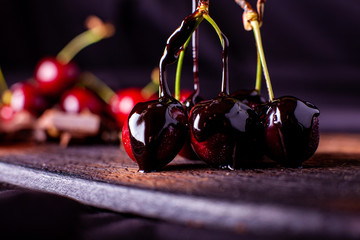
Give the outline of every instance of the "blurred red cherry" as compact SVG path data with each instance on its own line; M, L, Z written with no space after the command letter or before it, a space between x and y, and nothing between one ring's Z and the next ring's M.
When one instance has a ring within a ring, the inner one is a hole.
M118 124L121 129L123 125L134 106L139 102L141 102L145 101L140 88L126 88L128 89L124 89L117 91L115 95L111 98L109 103L110 111L117 121Z
M103 110L104 104L94 93L87 89L78 87L74 87L74 88L68 90L62 95L60 103L62 110L68 113L79 113L86 109L90 111L95 114L100 114Z
M10 105L12 109L16 112L23 111L21 110L26 110L36 115L38 115L42 113L49 105L49 104L46 99L42 96L32 84L28 82L19 82L17 83L16 83L10 87L11 95Z
M193 94L194 90L193 90L184 89L180 91L180 96L179 101L182 103L184 103L191 94Z
M74 63L70 62L65 64L52 57L47 57L39 61L36 67L34 77L35 77L36 85L41 94L52 98L56 98L62 94L64 90L68 89L76 83L76 79L79 73L78 67Z
M0 120L3 121L8 121L12 119L14 117L15 113L14 109L9 105L8 104L4 104L0 106Z

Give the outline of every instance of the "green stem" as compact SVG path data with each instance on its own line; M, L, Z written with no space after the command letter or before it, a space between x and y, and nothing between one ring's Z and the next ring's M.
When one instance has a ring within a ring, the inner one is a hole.
M154 93L158 91L159 87L159 84L152 81L150 82L141 90L141 94L144 98L145 99L149 99Z
M261 38L260 29L258 21L251 21L250 23L253 28L254 33L256 42L257 49L260 56L261 62L263 69L264 74L268 92L269 96L269 101L273 101L274 97L274 93L273 92L269 74L266 62L263 48Z
M93 74L89 72L85 72L81 74L79 82L81 84L95 92L104 102L109 103L111 98L111 97L115 95L115 93L112 89L99 79Z
M1 68L0 69L0 103L1 101L2 95L8 88L8 86L7 85L3 74Z
M99 18L95 16L89 16L86 20L86 25L88 30L80 34L70 41L57 55L57 59L65 64L69 63L75 56L79 52L86 47L99 41L105 38L110 37L114 35L115 29L113 25L109 23L105 23Z
M175 99L179 101L180 99L180 85L181 73L183 64L184 54L185 56L184 51L186 49L182 49L182 51L181 51L178 59L176 72L175 83L175 90L174 94Z
M222 32L214 20L210 17L208 13L205 13L204 16L205 19L210 23L217 33L220 40L223 51L222 56L223 67L222 76L222 83L221 92L227 94L228 96L229 92L229 88L228 71L228 48L229 44L228 40L224 34Z
M159 68L154 68L151 73L151 80L141 91L141 95L142 95L144 99L148 99L156 93L154 92L157 92L159 88Z
M216 23L210 16L209 14L205 14L203 15L206 20L210 23L215 30L220 40L222 47L224 47L224 40L222 36L222 33L220 29Z
M88 46L97 42L101 40L103 37L96 33L91 29L84 32L77 36L68 43L58 54L56 58L65 64L69 63L75 56L78 53L83 49Z
M257 50L257 61L256 78L255 89L259 94L261 90L262 69L262 68L260 56Z
M192 36L190 36L183 46L179 55L179 56L177 64L176 74L175 81L175 91L174 96L175 94L175 99L178 100L180 99L180 89L181 75L183 63L185 53L185 49L186 49L190 41L191 37Z

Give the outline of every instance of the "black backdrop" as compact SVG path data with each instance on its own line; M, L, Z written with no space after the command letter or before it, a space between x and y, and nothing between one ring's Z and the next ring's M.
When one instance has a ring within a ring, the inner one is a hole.
M116 25L117 31L115 36L91 46L76 56L75 60L83 70L92 71L115 89L132 85L142 86L148 81L151 70L158 64L167 38L191 10L191 0L174 1L168 0L34 0L2 0L0 7L0 65L9 84L29 78L37 61L45 55L55 55L73 37L84 30L83 21L90 14L95 14L107 21L111 21ZM326 0L279 1L269 0L266 5L265 19L262 31L265 50L276 96L290 94L311 101L321 109L320 126L321 131L360 131L360 53L359 38L360 22L359 18L360 8L359 0L330 1ZM10 190L0 184L1 231L2 235L15 237L19 235L33 236L39 239L73 238L96 239L171 239L238 239L238 235L227 233L185 227L153 220L101 211L87 207L60 197L34 192ZM230 40L230 81L232 90L252 87L255 73L256 59L252 33L246 32L242 29L241 16L242 10L231 0L211 0L210 13ZM220 86L220 49L216 34L203 22L200 31L200 74L203 94L209 97L216 94ZM191 88L191 61L188 53L184 69L184 85ZM256 238L242 235L245 240Z
M3 0L0 9L1 34L0 39L0 63L9 84L31 77L36 62L44 56L57 54L65 44L84 29L83 22L88 15L94 14L115 24L117 31L115 36L91 46L76 56L75 60L83 70L92 71L111 86L114 90L131 85L142 86L149 80L150 72L158 63L164 48L166 40L179 25L182 19L191 12L191 1L147 0L108 0L98 1L92 0L82 1L78 0L30 1ZM294 95L311 102L321 109L320 126L323 131L360 131L360 125L356 119L360 119L360 68L359 21L360 4L359 0L333 1L320 0L286 1L271 0L266 3L264 23L262 30L264 46L274 90L275 96ZM231 0L211 0L210 14L230 40L230 87L232 91L241 88L252 88L255 76L256 58L253 34L242 29L242 10ZM210 97L216 95L220 88L221 59L219 42L214 31L205 22L200 25L200 76L203 96ZM189 51L185 60L183 86L191 89L191 61ZM169 74L170 86L173 80L172 74L175 67L171 67ZM254 6L256 1L250 1Z

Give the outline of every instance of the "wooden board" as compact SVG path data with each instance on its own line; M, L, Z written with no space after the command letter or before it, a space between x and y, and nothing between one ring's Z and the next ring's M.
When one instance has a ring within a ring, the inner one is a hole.
M304 164L303 168L282 168L270 161L256 168L232 171L213 169L201 162L177 158L160 172L150 173L139 173L136 166L118 146L91 145L62 148L55 144L14 144L0 147L0 181L34 189L52 192L73 198L87 204L116 211L124 212L188 224L194 224L206 227L214 227L234 231L246 231L258 234L279 234L313 236L335 236L351 238L360 237L360 135L330 134L322 134L319 148L316 154Z

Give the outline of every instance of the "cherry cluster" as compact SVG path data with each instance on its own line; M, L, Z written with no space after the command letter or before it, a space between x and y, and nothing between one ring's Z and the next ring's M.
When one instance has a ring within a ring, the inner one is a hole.
M291 96L274 98L262 46L259 28L261 24L265 0L259 0L257 12L245 1L235 1L245 10L243 15L245 30L254 30L258 56L258 72L255 90L242 90L229 94L228 65L228 40L213 20L209 15L209 0L200 0L195 7L193 13L185 18L181 24L169 38L159 65L160 95L158 99L136 104L124 125L122 135L123 143L128 154L139 165L139 171L148 172L161 170L164 166L174 159L177 153L192 160L194 155L214 167L224 169L237 169L246 167L266 156L284 166L293 167L299 167L305 161L314 154L319 143L319 125L318 121L319 111L314 105ZM167 84L166 67L177 60L181 70L182 55L192 36L193 47L197 48L197 28L205 18L214 28L219 36L222 48L222 83L220 93L214 99L204 100L199 96L197 54L193 54L194 62L194 92L184 101L176 100L179 90L175 88L175 98L171 95ZM263 69L270 99L265 100L260 94L261 73Z
M99 137L104 129L110 132L115 132L115 136L111 140L118 141L118 133L121 129L126 118L137 102L145 101L154 97L154 93L158 91L157 79L152 80L144 89L136 87L121 89L115 92L93 74L89 72L82 72L79 67L73 60L74 56L82 49L105 38L111 37L115 30L112 24L104 22L96 16L90 16L86 21L87 30L74 38L60 51L56 57L45 57L38 62L32 78L21 82L17 82L8 88L1 73L0 92L2 96L0 103L0 134L7 135L26 130L34 131L45 130L48 138L61 138L62 132L71 133L72 137L79 136L83 138L95 136ZM75 121L81 127L76 127Z

